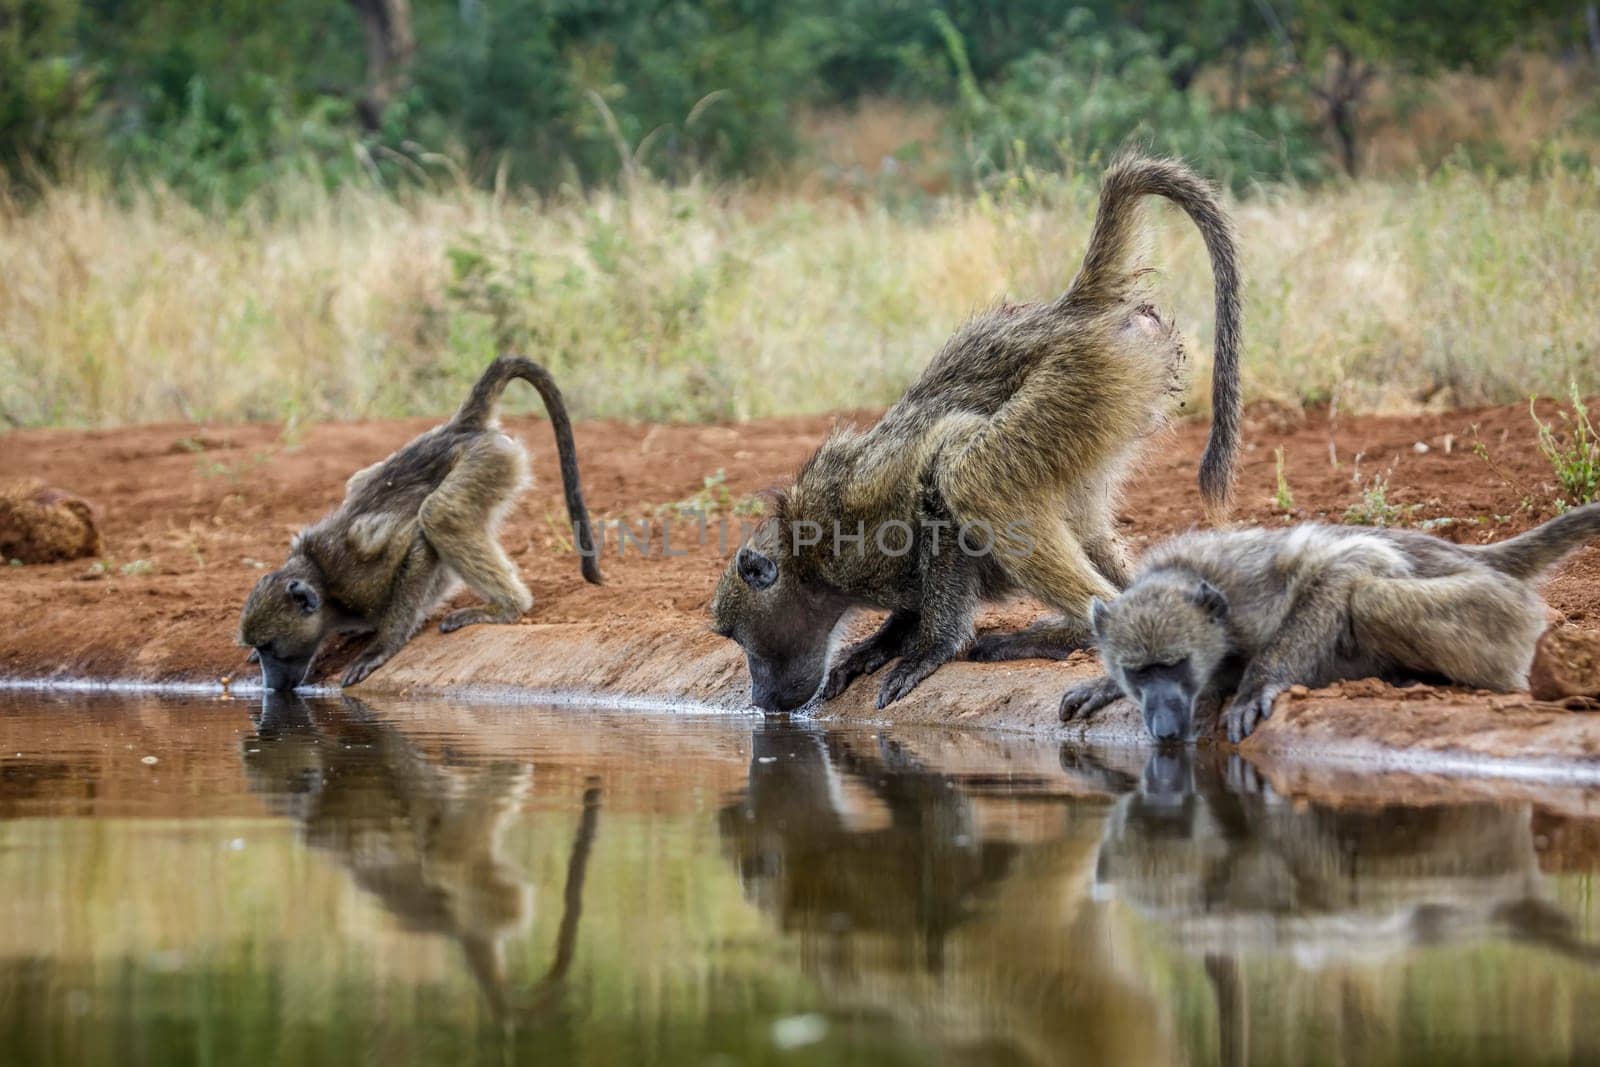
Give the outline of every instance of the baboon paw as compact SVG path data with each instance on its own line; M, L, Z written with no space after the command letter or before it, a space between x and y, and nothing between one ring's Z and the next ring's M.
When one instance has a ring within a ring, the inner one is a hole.
M389 653L379 652L364 653L348 666L340 682L343 687L350 687L358 684L372 674L390 658Z
M1104 707L1115 701L1119 695L1119 690L1106 684L1104 679L1079 684L1066 691L1060 701L1060 721L1069 722L1079 718L1087 719Z
M828 674L822 690L822 700L830 701L845 692L855 679L865 672L856 665L851 663L845 663L833 667Z
M1266 686L1258 688L1242 689L1236 693L1224 717L1230 742L1237 744L1252 734L1258 725L1271 716L1275 699L1286 688L1279 686Z
M901 659L889 673L880 688L876 706L880 710L903 697L934 672L947 658L938 656L908 656Z

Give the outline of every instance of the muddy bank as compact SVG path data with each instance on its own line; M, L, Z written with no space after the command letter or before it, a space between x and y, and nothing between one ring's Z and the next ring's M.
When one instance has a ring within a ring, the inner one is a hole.
M409 421L319 426L287 437L278 426L208 427L173 425L102 431L27 431L0 437L0 483L34 477L90 501L103 542L97 560L0 568L0 675L14 680L87 679L226 684L251 674L233 640L238 605L258 577L281 559L290 535L338 501L346 477L429 424ZM721 426L579 425L577 433L592 510L607 528L604 587L583 584L562 525L559 482L545 424L525 418L507 425L531 446L537 483L505 526L504 541L536 596L534 607L520 626L474 628L444 637L430 630L362 688L376 693L489 691L738 709L745 705L745 670L735 647L707 633L705 607L722 560L736 541L742 501L786 480L835 419L810 417ZM1237 517L1259 523L1342 517L1349 507L1371 506L1373 478L1384 478L1391 517L1473 543L1510 536L1545 516L1522 501L1549 499L1551 477L1524 407L1421 416L1352 418L1254 409L1247 421ZM1364 683L1282 700L1273 721L1246 744L1246 751L1326 754L1329 758L1470 765L1486 759L1527 775L1600 772L1600 719L1512 697L1444 690L1401 691ZM1058 727L1055 705L1066 684L1095 670L1092 656L1062 664L951 665L886 713L872 707L873 683L860 682L825 714L869 720L991 727L1106 742L1138 739L1142 730L1127 708L1113 707L1085 726ZM1195 422L1153 442L1119 518L1134 548L1190 526L1199 512L1193 474L1207 426ZM1600 546L1589 546L1546 585L1546 598L1568 625L1600 629ZM680 504L712 508L727 524L727 537L670 517ZM1039 610L1021 602L986 614L981 626L1024 624ZM650 530L650 551L618 551L617 523ZM325 656L322 676L333 677L355 645ZM1277 449L1291 503L1279 492ZM1473 441L1483 442L1492 464L1473 454Z

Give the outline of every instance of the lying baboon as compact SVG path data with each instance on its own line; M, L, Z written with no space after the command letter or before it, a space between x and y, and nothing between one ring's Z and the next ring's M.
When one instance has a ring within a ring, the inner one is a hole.
M1198 702L1233 695L1224 717L1230 741L1239 742L1272 713L1274 699L1291 685L1321 686L1343 679L1374 677L1399 682L1430 679L1500 691L1524 689L1536 642L1546 623L1546 610L1535 585L1543 573L1582 542L1600 534L1600 503L1577 508L1517 537L1488 546L1458 545L1418 531L1304 524L1285 530L1212 531L1184 535L1157 546L1146 555L1132 584L1110 604L1095 598L1090 616L1107 675L1071 688L1060 703L1063 722L1089 714L1125 695L1139 706L1152 736L1163 742L1189 738Z
M743 646L751 673L753 702L767 710L790 710L809 702L823 682L835 630L849 608L875 607L891 613L876 635L848 651L828 675L822 694L829 698L898 655L900 662L880 687L878 707L894 701L964 649L973 660L1061 657L1087 645L1089 598L1110 595L1127 582L1127 563L1113 520L1114 499L1140 440L1161 426L1183 364L1182 342L1143 298L1131 254L1139 198L1156 194L1179 204L1201 231L1212 261L1216 306L1213 425L1200 470L1201 491L1214 510L1225 507L1230 491L1238 422L1239 288L1232 231L1210 187L1177 161L1130 158L1115 163L1104 176L1095 224L1081 269L1064 295L1049 304L996 307L960 327L903 397L870 430L838 429L822 444L722 575L712 606L715 629ZM976 605L1022 589L1062 614L1018 633L989 634L972 644Z
M351 476L340 508L293 538L286 564L261 579L243 606L239 641L253 648L267 689L291 689L302 683L324 638L335 632L372 633L374 638L343 675L343 685L358 684L403 647L435 606L450 595L459 580L489 603L452 612L439 625L447 633L474 623L512 623L531 607L532 597L497 541L497 525L528 480L524 446L499 430L493 413L505 385L515 377L533 384L543 398L556 440L568 514L573 524L584 577L597 585L601 580L589 517L583 499L570 423L561 394L547 370L530 360L504 356L490 365L452 420L419 436L387 458Z

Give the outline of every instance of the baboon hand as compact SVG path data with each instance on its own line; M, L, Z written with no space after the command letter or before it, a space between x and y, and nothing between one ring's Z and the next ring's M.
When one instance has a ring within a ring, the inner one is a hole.
M1229 740L1236 744L1248 737L1259 724L1271 716L1275 699L1288 688L1281 684L1258 682L1253 684L1247 681L1235 694L1224 716Z
M869 668L852 652L829 670L822 691L822 700L830 701L844 692L856 678L877 668Z
M890 671L881 686L876 707L881 710L907 694L951 658L951 653L944 649L934 650L908 650Z
M1086 719L1102 708L1112 703L1122 695L1120 689L1108 675L1081 683L1067 690L1060 701L1060 722L1070 722L1081 717Z
M357 685L374 672L391 658L393 653L388 649L375 644L364 650L347 668L342 678L341 686L348 687Z
M870 638L849 649L841 659L830 669L823 687L822 696L825 701L830 700L843 693L857 677L877 672L895 654L885 648L882 643Z

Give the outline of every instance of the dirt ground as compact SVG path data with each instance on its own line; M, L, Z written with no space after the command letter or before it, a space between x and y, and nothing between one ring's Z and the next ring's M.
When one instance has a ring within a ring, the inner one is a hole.
M19 431L0 436L0 484L32 478L82 497L95 507L104 548L98 559L0 568L6 626L0 629L0 677L208 681L249 675L234 639L238 608L254 581L283 558L290 535L338 502L345 478L430 425L415 420L314 426L296 434L271 425L211 427L168 425L97 431ZM502 538L536 596L522 627L528 637L575 634L585 645L626 645L641 634L678 634L686 648L716 655L718 682L737 689L741 667L707 631L705 609L723 558L737 545L740 502L787 479L836 419L809 416L712 427L583 423L576 431L590 508L605 528L604 586L585 585L570 549L549 428L537 419L510 419L506 427L530 446L537 483L507 521ZM1459 541L1484 542L1509 536L1548 516L1554 481L1525 406L1397 417L1350 417L1256 406L1248 412L1235 515L1241 522L1284 523L1277 497L1279 448L1294 520L1339 519L1381 478L1397 518ZM1150 442L1120 518L1134 548L1193 525L1200 514L1194 471L1208 425L1188 421ZM1600 545L1590 545L1546 585L1546 598L1566 623L1600 631ZM492 659L515 635L478 628L444 639L426 633L394 664L398 677L419 678L405 664L473 663L472 648ZM728 523L725 539L713 521L702 544L693 520L672 521L668 556L660 532L675 503L715 503ZM617 523L650 519L651 552L618 548ZM989 612L982 625L1023 623L1038 610L1025 602ZM981 689L1012 668L960 665L958 673ZM1311 704L1348 701L1370 707L1374 694L1359 689L1318 694ZM1452 692L1448 703L1496 708L1493 698ZM333 674L352 649L324 657L323 675Z

